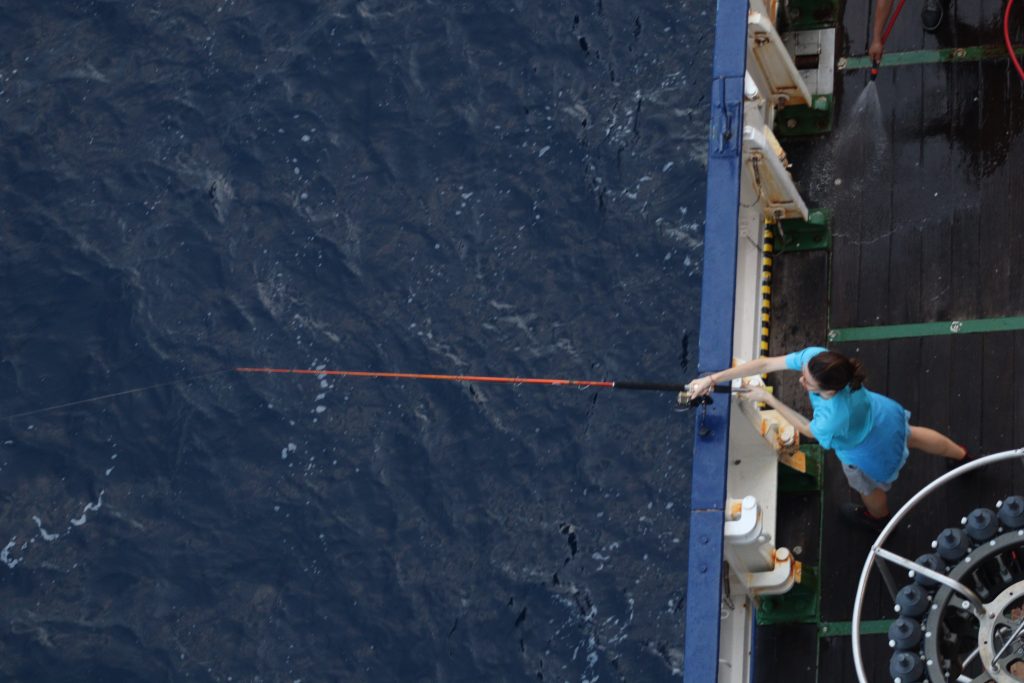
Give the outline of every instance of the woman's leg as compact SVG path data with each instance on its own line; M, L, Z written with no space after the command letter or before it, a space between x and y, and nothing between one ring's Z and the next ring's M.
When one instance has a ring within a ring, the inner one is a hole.
M887 495L885 491L880 488L876 488L868 494L861 494L862 499L869 514L877 519L881 519L887 517L889 513L887 502Z
M966 450L944 435L934 430L924 427L910 426L910 433L908 437L908 447L955 460L961 460L966 454Z

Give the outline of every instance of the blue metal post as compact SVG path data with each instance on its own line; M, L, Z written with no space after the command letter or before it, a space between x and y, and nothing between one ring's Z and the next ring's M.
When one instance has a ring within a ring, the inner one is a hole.
M699 371L708 372L731 366L732 352L742 139L742 122L748 4L746 0L718 0L716 17L707 180L707 204L704 242L701 323L699 343ZM685 635L684 678L685 683L715 683L718 673L724 512L729 428L729 398L710 405L705 417L698 415L693 457Z

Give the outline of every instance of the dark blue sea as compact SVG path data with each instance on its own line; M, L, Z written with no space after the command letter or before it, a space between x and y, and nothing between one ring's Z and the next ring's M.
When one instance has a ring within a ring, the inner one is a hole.
M682 382L695 375L713 6L710 0L561 1L191 0L2 1L0 11L0 681L669 681L681 677L692 415L673 412L674 395L656 393L219 372L239 365ZM153 385L162 386L13 418L8 416Z

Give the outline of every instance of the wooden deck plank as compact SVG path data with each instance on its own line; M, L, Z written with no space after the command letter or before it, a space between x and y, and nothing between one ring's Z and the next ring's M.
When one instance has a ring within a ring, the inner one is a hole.
M862 233L865 222L863 207L864 193L860 186L871 179L857 179L856 183L842 176L848 171L860 176L864 163L850 163L839 149L853 143L843 143L844 131L857 125L853 113L857 97L864 87L864 74L845 73L836 79L836 132L829 140L829 146L815 157L801 157L801 163L810 169L809 176L824 175L826 181L813 184L827 189L829 193L816 202L831 210L830 227L833 239L829 307L829 323L832 327L853 325L857 317ZM863 153L859 146L854 149L855 153ZM801 184L801 188L811 184L806 181Z
M980 1L972 2L953 2L946 8L949 10L948 14L951 19L950 25L954 33L954 37L958 45L968 46L981 44L989 32L982 29L985 22L985 17L991 16L991 10Z
M848 342L832 345L834 349L850 357L856 358L860 361L867 376L865 386L873 391L888 395L889 385L888 371L889 359L889 345L885 342Z
M923 5L919 3L907 3L896 20L885 47L888 52L916 50L924 49L927 41L934 43L934 39L929 40L922 26L920 12ZM892 6L894 11L899 2L894 2Z
M1024 331L1013 332L1014 338L1014 346L1012 359L1013 369L1012 375L1014 385L1017 389L1014 399L1013 437L1012 448L1024 447L1024 392L1020 387L1024 386Z
M833 241L829 320L830 327L849 327L856 324L859 301L860 242L861 238L862 216L855 203L850 201L836 203L832 206L833 216L832 223Z
M1002 333L982 335L982 372L980 376L981 384L979 400L981 407L981 452L988 453L1003 451L1014 447L1013 434L1013 421L1015 394L1020 394L1021 390L1014 380L1013 369L1014 333Z
M862 164L862 197L859 204L862 217L859 248L858 301L855 326L884 324L889 318L890 292L890 242L893 229L894 171L891 147L884 153L876 157L869 153L874 144L874 140L865 140L862 146L866 154ZM893 140L894 128L897 124L899 107L889 112L883 111L884 130L864 130L863 135L876 135ZM879 98L898 99L906 106L919 107L920 103L907 97L907 89L890 87L879 82ZM905 74L919 73L919 69L913 69Z
M818 680L822 683L857 683L857 678L852 653L852 638L845 636L822 638L820 654L820 668ZM892 680L888 673L891 652L884 635L862 635L861 640L863 659L868 681L887 682Z
M980 312L982 317L994 317L1020 314L1011 303L1011 290L1021 290L1021 283L1011 281L1012 261L1011 246L1020 242L1019 224L1010 213L1009 201L1015 192L1021 192L1020 176L1013 178L1008 156L1011 137L1007 133L1014 110L1014 103L1006 98L1013 84L1006 77L1006 65L995 61L979 64L979 76L983 90L992 93L994 102L987 98L979 103L977 134L973 141L975 148L972 152L977 158L975 172L979 174L977 199L978 205L978 241L980 266L975 286L980 293Z
M950 373L947 400L950 406L950 438L975 452L979 452L981 444L981 401L982 353L983 335L968 335L960 337L951 337ZM937 391L932 400L943 400Z
M777 534L778 545L789 548L798 560L810 566L820 567L821 562L819 541L821 517L820 494L816 492L780 495Z
M1008 225L1019 226L1024 215L1024 189L1021 184L1021 180L1024 176L1024 137L1021 133L1024 128L1024 80L1010 78L1003 101L1008 111L1007 127L1009 134L1003 201L1007 208ZM1024 315L1024 243L1018 230L1008 241L1010 257L1010 269L1007 279L1011 284L1010 291L1010 309Z
M831 452L826 460L824 507L822 514L823 530L820 574L823 586L821 607L822 619L826 621L849 621L852 614L853 599L863 562L875 537L871 530L851 525L839 515L839 504L860 499L848 485L838 460ZM872 619L886 615L891 608L891 601L887 599L884 587L878 582L872 582L865 598L865 618Z
M952 257L950 301L950 314L953 319L972 319L980 316L980 289L978 281L979 270L982 266L980 258L979 227L977 218L967 209L956 209L954 213L954 219L952 233Z
M790 681L794 683L818 683L815 664L817 656L817 626L812 624L797 624L765 627L757 627L755 659L753 682L758 683L775 683L779 681Z
M870 40L871 25L873 14L873 3L859 3L845 2L843 6L843 15L841 20L839 44L837 47L839 55L848 56L866 54Z
M912 409L911 424L932 429L944 434L950 434L950 404L947 399L950 368L951 337L928 337L920 339L920 367L917 381L919 394L923 398L919 400L916 409ZM930 481L947 471L944 463L939 459L911 453L915 468L920 468L923 481Z
M1018 137L1009 154L1008 167L1004 194L1009 225L1019 225L1024 213L1024 191L1019 180L1024 177L1024 138ZM1024 241L1018 235L1016 239L1010 239L1008 244L1002 245L1009 252L1009 268L1006 279L1009 286L1009 297L1008 308L1015 315L1024 315ZM1024 104L1024 81L1018 87L1017 99ZM1015 114L1018 120L1024 121L1024 106L1020 106Z
M929 179L923 178L923 182L905 187L901 184L892 187L893 208L889 260L888 288L889 310L884 324L898 324L921 321L922 312L922 288L923 250L920 206L931 189ZM921 141L924 137L924 101L918 91L912 95L916 99L915 108L919 114L916 118L908 116L899 124L898 132L892 146L893 177L898 178L919 173L922 155ZM917 84L922 91L924 69L916 68Z
M814 345L824 345L827 333L827 290L824 285L828 280L829 259L827 251L814 251L777 254L773 264L773 293L769 345L769 355L782 355ZM797 373L781 373L770 379L780 400L806 415L810 415L810 406L806 393L799 384Z
M819 663L819 681L835 681L839 683L853 682L857 681L853 663L849 638L840 636L836 637L822 638Z
M947 208L958 205L960 191L955 184L955 173L928 173L918 175L927 177L933 207L939 207L939 211L918 212L914 220L921 229L921 297L920 318L914 322L948 321L952 286L952 213ZM953 169L953 145L950 141L952 126L950 116L951 99L950 94L949 72L948 68L929 68L922 71L923 134L921 138L919 163L923 168L926 163L935 168Z

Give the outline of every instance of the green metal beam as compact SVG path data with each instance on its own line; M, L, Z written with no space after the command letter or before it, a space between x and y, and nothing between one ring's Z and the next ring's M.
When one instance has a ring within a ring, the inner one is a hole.
M872 341L916 337L1024 330L1024 316L1012 317L957 321L919 323L892 325L840 328L830 330L828 336L829 342Z
M818 632L820 637L843 636L852 636L852 622L823 622L819 624ZM860 631L861 635L868 635L887 634L890 625L892 620L870 620L862 621L860 625Z
M946 48L934 50L919 50L889 53L884 54L881 64L882 68L893 66L901 66L918 64L952 62L970 62L988 60L1004 59L1008 57L1005 46L1000 44L958 48ZM837 70L843 71L866 69L871 67L871 60L868 55L840 58L837 62ZM1016 55L1024 55L1024 47L1015 48Z

